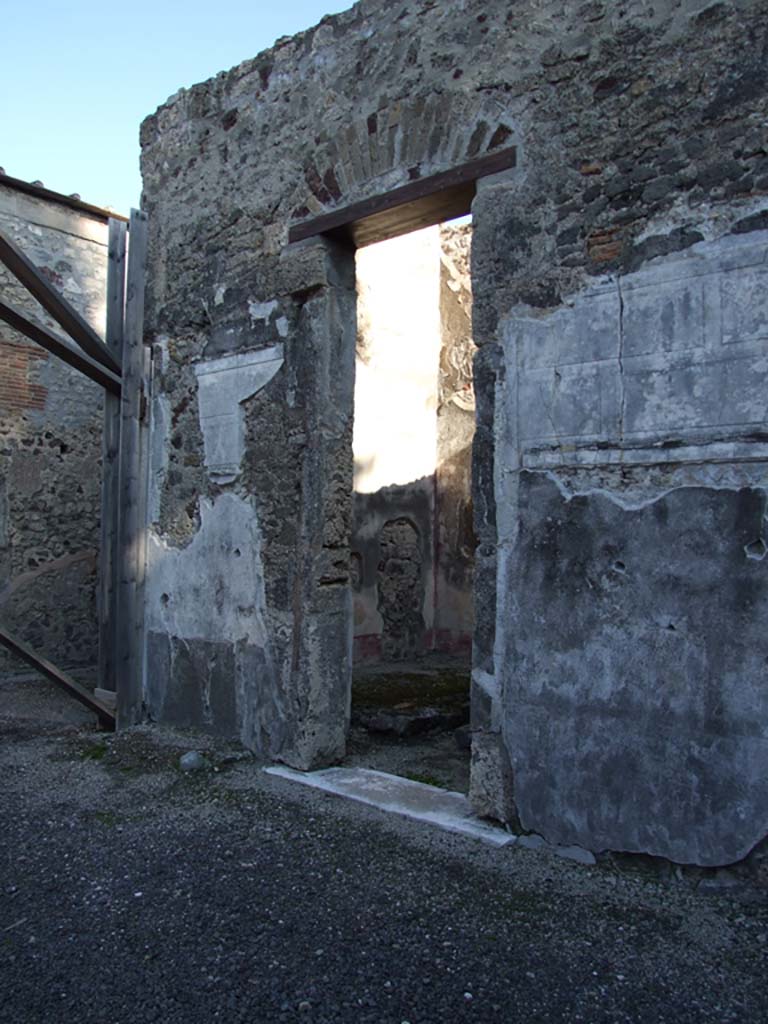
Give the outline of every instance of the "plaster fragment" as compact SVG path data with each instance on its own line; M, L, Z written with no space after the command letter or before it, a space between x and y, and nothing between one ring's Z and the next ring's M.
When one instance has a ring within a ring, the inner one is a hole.
M260 321L268 321L278 304L276 300L271 300L267 302L257 302L253 300L248 300L248 311L252 325Z
M196 364L195 371L198 382L199 418L204 440L205 463L210 479L217 484L232 483L239 475L244 449L244 415L242 403L257 393L272 379L283 363L283 348L281 343L269 348L206 361Z
M201 528L188 546L181 549L172 547L152 530L148 536L147 581L147 624L150 631L188 641L230 642L234 644L243 641L255 646L264 646L266 641L265 604L261 558L261 536L254 509L251 503L230 493L224 493L215 500L202 499L200 503Z

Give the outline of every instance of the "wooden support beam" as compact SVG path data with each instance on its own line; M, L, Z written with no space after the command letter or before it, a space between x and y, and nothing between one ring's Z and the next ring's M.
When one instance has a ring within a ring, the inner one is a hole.
M517 153L516 147L509 147L438 174L417 179L397 189L356 203L292 226L289 231L289 242L297 242L320 234L344 243L359 247L394 237L470 213L478 179L516 167Z
M119 451L121 404L118 397L109 394L105 396L102 450L102 476L98 600L99 638L99 682L102 692L111 692L116 700L117 589L116 575L119 558L118 548L119 520ZM110 219L108 243L106 344L117 362L122 364L124 318L127 226L122 220Z
M4 233L0 230L0 260L25 287L82 350L94 360L113 373L119 376L121 368L99 336L74 308L46 279L28 258Z
M57 685L66 690L69 694L96 714L102 726L111 729L115 727L115 717L113 711L98 699L88 690L0 625L0 643L17 656Z
M123 386L121 402L119 473L119 558L118 573L116 667L118 724L122 727L134 724L141 720L143 688L143 613L142 600L146 542L145 518L147 425L145 416L147 355L143 342L143 322L147 243L147 215L134 209L130 219L123 348Z
M104 388L113 395L119 396L121 391L120 376L107 369L100 363L95 361L64 338L30 317L14 306L0 300L0 318L18 331Z

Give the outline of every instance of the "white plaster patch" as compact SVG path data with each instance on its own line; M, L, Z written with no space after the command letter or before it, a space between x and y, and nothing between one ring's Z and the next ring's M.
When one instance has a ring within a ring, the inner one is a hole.
M162 490L166 479L169 460L169 444L171 417L170 402L168 395L161 392L153 396L151 407L149 470L148 505L148 522L156 522L160 517Z
M153 348L155 358L159 360L159 372L166 373L169 367L170 360L169 349L169 345L170 339L168 335L162 334L157 334Z
M205 463L210 479L219 484L231 483L239 476L244 449L244 414L242 403L260 391L274 376L283 363L283 345L277 344L266 349L233 355L198 363L195 368L198 385L199 419L204 441Z
M249 314L252 324L262 321L267 322L279 303L275 300L271 300L267 302L257 302L253 300L248 300L248 307Z
M231 493L224 493L214 501L202 499L200 504L201 526L191 543L184 548L169 547L153 530L149 532L147 559L147 617L149 630L188 640L246 642L258 646L266 646L265 600L261 559L261 538L255 511L251 503Z

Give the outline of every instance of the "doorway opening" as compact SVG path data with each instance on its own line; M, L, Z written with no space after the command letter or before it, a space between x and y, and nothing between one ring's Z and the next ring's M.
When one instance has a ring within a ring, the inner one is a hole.
M358 248L356 258L358 314L354 408L354 481L352 538L353 636L352 720L347 762L466 792L469 786L470 736L469 727L474 541L471 494L471 454L475 417L472 377L472 299L470 278L471 218L465 217Z

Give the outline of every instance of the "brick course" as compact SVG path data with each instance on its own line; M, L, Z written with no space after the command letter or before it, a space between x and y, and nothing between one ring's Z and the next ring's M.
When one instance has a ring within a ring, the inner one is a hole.
M7 415L13 413L23 413L29 410L44 410L48 389L34 380L35 363L48 360L48 353L34 346L0 338L0 415Z

